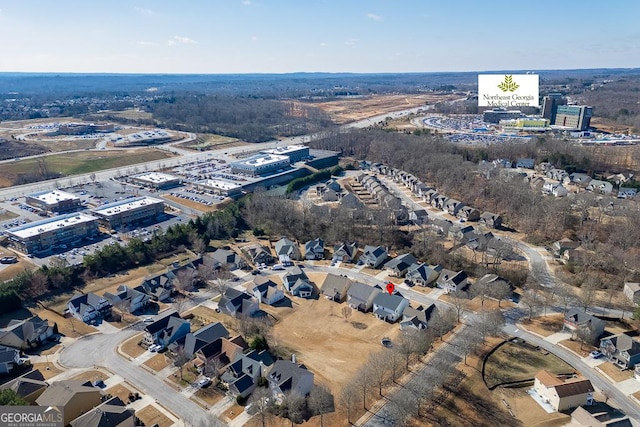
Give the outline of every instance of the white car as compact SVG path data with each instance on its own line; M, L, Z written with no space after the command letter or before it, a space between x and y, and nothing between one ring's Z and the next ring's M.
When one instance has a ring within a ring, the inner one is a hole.
M205 377L198 381L197 386L200 388L206 387L211 384L211 378L207 377Z
M163 347L160 345L158 344L153 345L149 346L148 350L152 352L156 352L160 351Z
M276 271L281 270L285 270L285 267L281 264L276 264L272 266L272 270Z

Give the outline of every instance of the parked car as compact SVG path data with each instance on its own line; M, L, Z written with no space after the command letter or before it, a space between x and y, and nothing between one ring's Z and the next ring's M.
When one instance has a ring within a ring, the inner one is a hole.
M163 346L158 344L154 344L154 345L149 346L148 350L152 352L159 352L163 347Z
M590 353L591 357L592 357L596 359L600 358L603 354L599 351L597 350L595 350Z
M0 263L5 264L17 263L18 262L16 257L9 256L5 256L5 257L0 258Z
M199 388L203 388L208 386L212 383L211 378L207 377L205 377L198 381L197 385Z
M281 264L276 264L272 266L272 270L277 271L281 270L285 270L285 267Z
M153 323L154 321L155 320L151 317L147 317L143 319L143 322L146 323Z

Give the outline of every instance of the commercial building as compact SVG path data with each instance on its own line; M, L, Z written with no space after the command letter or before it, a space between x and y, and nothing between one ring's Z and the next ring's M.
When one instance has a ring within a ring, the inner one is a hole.
M181 178L177 176L164 173L156 172L150 172L137 175L130 177L130 181L135 184L158 189L163 189L175 187L181 184Z
M554 123L556 118L557 108L560 105L565 105L566 101L564 97L559 93L549 93L547 96L543 97L542 111L542 117L548 119L550 123Z
M137 198L127 199L104 205L97 209L91 211L98 219L101 225L113 229L118 229L121 227L126 227L132 224L141 223L148 220L156 220L158 216L163 214L164 210L164 201L149 197L139 197Z
M76 123L68 123L64 124L59 125L57 133L61 135L78 135L96 133L102 133L113 132L116 128L115 124L106 123L98 124Z
M522 112L518 110L508 110L501 108L495 108L497 109L487 110L483 113L483 121L487 123L491 123L498 124L502 120L516 119L525 116Z
M66 212L78 209L81 205L81 199L75 195L70 193L58 190L52 191L45 191L31 194L26 196L26 203L32 206L48 212Z
M221 179L206 179L195 183L196 188L202 191L222 196L233 197L241 194L242 186L239 184L229 180Z
M89 215L79 213L77 214L68 214L30 223L14 228L7 230L7 234L11 245L25 253L36 253L45 252L64 244L74 244L82 239L94 236L98 234L98 219Z
M530 117L526 117L522 118L507 120L502 120L499 122L501 127L505 130L530 131L543 131L550 130L550 123L549 119L544 118Z
M231 163L231 172L235 174L243 174L253 176L265 175L287 167L290 165L290 158L287 156L271 154L260 154L235 162Z
M593 111L592 107L587 106L569 105L562 105L557 107L557 111L554 123L554 125L569 129L583 131L588 130Z
M285 156L289 157L290 163L294 163L301 160L309 158L309 148L305 146L299 145L288 145L290 146L278 147L271 149L262 151L262 153L269 154Z

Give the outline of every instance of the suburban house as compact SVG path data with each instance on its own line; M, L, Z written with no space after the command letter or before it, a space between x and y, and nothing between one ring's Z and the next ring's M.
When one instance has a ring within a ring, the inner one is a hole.
M580 406L593 404L593 398L594 388L589 380L582 377L575 377L566 379L560 378L543 369L536 374L534 381L534 390L545 404L549 404L554 411L563 411Z
M402 315L405 308L409 306L409 300L408 300L400 295L396 294L391 295L386 292L381 292L373 299L373 314L379 319L391 322L397 321Z
M274 244L274 248L279 261L282 265L288 266L292 265L292 260L301 260L301 255L297 243L283 237Z
M144 328L145 334L143 340L143 342L149 345L156 344L166 347L172 343L187 335L190 331L190 323L186 320L182 319L177 312L173 312L165 316L148 325Z
M382 290L379 286L370 286L366 284L358 282L352 283L347 292L347 303L351 308L356 309L362 312L367 312L373 309L373 302L375 298Z
M595 343L599 341L598 338L604 333L605 325L606 325L604 321L581 310L573 308L569 310L565 316L563 324L563 328L571 332L572 334L572 339L576 339L580 338L581 332L585 333L584 337L588 337L588 341Z
M162 302L169 299L174 288L173 281L175 277L172 272L168 272L144 279L142 283L133 289L143 292L150 296L153 301L158 301Z
M246 267L246 263L242 257L233 251L224 249L219 249L214 252L210 254L204 255L208 262L210 262L213 268L217 269L220 268L232 271L232 270L241 269Z
M463 291L467 288L468 284L468 277L465 271L454 272L450 270L443 269L440 273L437 283L438 287L443 288L446 293L454 292L459 290Z
M588 411L585 407L579 406L571 414L571 422L569 425L573 427L632 427L633 425L628 416L626 416L619 411L601 411L603 410Z
M610 336L600 340L600 351L613 363L617 366L623 369L630 369L640 362L640 342L626 334L620 334L618 335Z
M389 261L384 265L384 269L387 270L389 275L395 277L403 277L411 266L417 263L417 259L410 253L405 253L407 254L400 255L393 259Z
M477 209L470 206L463 206L458 212L457 216L468 221L478 221L480 218L480 211Z
M584 173L573 173L569 175L570 181L572 183L578 186L586 187L591 181L592 179L590 176Z
M192 333L190 332L183 337L173 342L169 347L172 351L176 351L181 345L184 352L191 357L201 348L219 338L229 338L229 331L219 322L215 322L203 327Z
M0 374L6 374L10 373L16 367L22 364L22 361L20 355L20 350L16 349L16 348L0 345Z
M491 228L497 229L502 226L503 219L501 215L496 214L489 212L483 212L480 216L480 222Z
M617 197L621 199L632 199L636 196L637 192L637 189L628 187L620 187L618 191L618 193Z
M324 242L321 238L316 238L305 243L305 259L310 260L320 260L324 259Z
M112 307L111 303L105 298L92 293L82 294L77 292L68 303L68 309L70 314L86 323L90 322L95 319L107 317L110 315Z
M408 219L415 224L419 225L422 224L426 224L428 221L428 214L426 210L422 209L415 209L417 210L413 210L409 211L409 217Z
M344 242L334 246L334 252L332 260L338 262L346 262L350 263L353 262L357 252L358 246L356 242L350 243L351 244Z
M90 381L76 380L62 380L50 384L49 386L36 400L37 405L44 406L64 406L64 416L63 420L65 426L71 423L71 421L101 404L101 389L93 386Z
M262 374L262 367L261 363L243 354L239 354L233 362L226 366L225 371L220 378L222 383L227 386L230 393L235 396L246 397L255 389L258 379Z
M435 283L440 275L440 271L442 270L442 266L437 266L431 267L424 263L415 263L409 267L405 275L405 279L422 286L429 286Z
M535 160L530 158L521 158L516 160L516 168L522 168L533 169L535 166Z
M103 295L110 302L112 306L119 307L122 303L122 306L127 312L132 313L145 308L151 301L150 296L137 290L121 284L117 289L117 293L113 294L107 292Z
M268 265L273 264L274 258L268 248L260 244L254 244L243 247L241 250L254 265L258 265L263 264Z
M628 282L624 282L624 293L627 298L632 302L636 304L640 303L640 283ZM0 337L0 343L2 341Z
M300 267L296 266L291 269L283 276L283 285L286 291L293 296L305 298L311 298L314 291L314 286L310 281L306 274Z
M357 210L362 208L363 204L360 200L355 194L349 192L341 198L339 202L341 206L347 209Z
M591 191L603 194L611 194L613 191L613 186L609 181L595 180L595 179L590 181L586 188L587 191Z
M344 276L340 276L329 273L325 278L320 288L320 292L328 298L338 303L342 302L346 299L348 290L352 284L352 282L348 277Z
M577 249L581 244L580 242L571 240L566 238L560 240L553 243L551 247L554 252L555 256L560 256L564 254L568 250Z
M259 309L258 301L251 295L233 288L227 288L224 293L224 294L218 303L218 306L221 312L237 318L241 316L249 317L256 313Z
M437 310L436 306L433 303L426 307L422 306L419 306L415 309L409 306L404 309L402 316L402 320L400 324L400 330L422 329L426 329L429 321L433 315Z
M45 380L44 376L39 370L35 369L24 374L4 384L0 385L0 390L11 389L19 396L25 399L32 405L34 405L37 398L45 391L49 384Z
M339 200L341 195L341 192L336 191L330 188L325 187L325 189L320 191L321 199L322 201L329 202L335 202Z
M270 389L275 399L281 402L286 394L293 393L304 397L310 393L314 384L314 374L308 371L304 365L298 365L292 361L284 360L277 360L271 369L267 378L269 382Z
M438 194L433 197L431 202L432 206L438 209L445 210L446 203L449 198L446 196L442 194Z
M260 304L261 303L272 305L280 301L286 297L283 292L276 283L269 279L258 275L253 281L248 283L248 289Z
M38 347L48 339L59 332L55 322L52 327L47 320L43 320L38 316L34 316L24 320L11 320L5 328L0 329L0 345L4 345L24 350L26 350Z
M135 409L127 409L124 402L119 397L115 396L94 408L88 411L71 422L71 427L136 427Z
M196 358L194 362L194 367L198 369L201 373L209 374L208 370L212 368L217 370L216 375L220 373L223 367L227 365L241 355L248 346L244 340L239 335L231 339L223 338L219 338L199 349L195 354Z
M470 225L464 226L455 224L449 230L449 237L464 242L468 241L472 239L476 236L474 227Z
M365 245L363 255L359 257L358 263L363 264L371 268L375 269L382 265L388 256L386 249L381 246L377 246Z
M443 208L443 210L444 210L451 215L456 216L461 208L464 206L464 203L459 201L455 199L449 198L446 202Z

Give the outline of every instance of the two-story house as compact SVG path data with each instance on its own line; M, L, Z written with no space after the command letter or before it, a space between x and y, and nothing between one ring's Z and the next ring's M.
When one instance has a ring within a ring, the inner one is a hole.
M580 406L593 404L593 400L594 388L589 380L581 377L576 377L565 379L561 378L544 370L537 373L534 380L534 391L538 394L542 401L550 405L554 411L563 411Z
M123 305L130 314L143 309L151 302L151 297L145 293L139 291L124 285L120 285L117 289L116 293L114 294L107 292L103 295L112 305L117 307L121 304L125 304Z
M403 277L411 266L417 263L417 260L414 255L410 253L405 253L407 254L400 255L393 259L389 261L384 265L384 269L387 270L389 275L395 277Z
M186 320L181 318L177 312L173 312L165 316L148 325L144 328L145 334L143 338L143 342L148 345L157 344L166 347L181 338L187 335L190 331L190 323Z
M340 276L329 273L326 277L323 283L320 288L320 292L328 298L336 302L341 302L345 300L347 296L347 292L351 286L352 282L348 277L344 276Z
M604 321L581 310L573 308L569 310L566 314L564 319L563 326L564 329L572 333L572 339L578 339L581 337L588 337L592 344L599 342L598 338L603 334L606 325Z
M92 293L83 294L77 293L72 297L67 306L70 314L86 323L93 321L95 319L107 317L111 314L112 306L110 302L105 298Z
M324 242L321 238L316 238L305 243L305 258L308 260L320 260L324 259Z
M396 322L402 315L405 308L409 306L409 300L397 294L393 294L391 295L386 292L381 292L373 299L373 314L379 319L391 322Z
M58 333L57 323L50 325L48 320L43 320L38 316L22 320L15 319L10 321L6 328L0 329L0 345L4 345L24 350L36 348Z
M382 265L388 256L386 249L380 246L365 245L363 255L359 258L358 263L362 264L375 269Z
M279 360L274 363L267 378L268 379L271 392L276 401L281 402L286 394L293 393L303 397L308 395L312 390L314 383L314 374L307 370L303 365L299 365L291 361L285 360Z
M362 312L367 312L373 309L373 302L375 298L382 290L379 286L370 286L366 284L358 282L353 282L347 292L347 303L351 308L356 309Z
M247 284L248 291L252 294L259 303L263 303L268 305L272 305L280 301L285 298L283 291L279 288L277 284L271 280L262 276L258 276L253 281Z
M600 339L600 350L611 362L624 369L630 369L640 362L640 343L637 339L625 334L615 335Z

